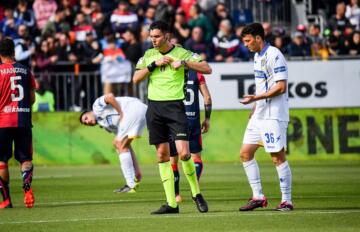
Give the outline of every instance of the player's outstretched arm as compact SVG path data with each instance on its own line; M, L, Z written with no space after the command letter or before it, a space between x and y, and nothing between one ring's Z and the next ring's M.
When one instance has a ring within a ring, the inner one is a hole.
M202 94L204 100L205 118L201 125L202 133L207 133L210 128L210 119L212 108L212 101L210 93L206 84L207 83L204 83L199 86L200 93Z
M119 114L120 116L120 120L122 119L124 115L123 114L120 104L116 100L115 96L111 93L104 95L104 99L106 104L110 104Z

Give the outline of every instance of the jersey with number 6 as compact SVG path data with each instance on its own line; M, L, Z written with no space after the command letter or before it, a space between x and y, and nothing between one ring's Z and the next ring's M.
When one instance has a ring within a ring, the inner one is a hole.
M35 87L35 81L34 77L29 69L21 64L16 62L12 63L8 63L0 64L0 128L11 127L31 127L31 105L30 98L31 92Z

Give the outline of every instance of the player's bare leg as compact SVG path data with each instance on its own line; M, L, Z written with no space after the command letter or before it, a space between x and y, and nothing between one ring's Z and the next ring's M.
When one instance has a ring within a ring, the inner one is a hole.
M0 192L2 196L2 200L0 203L0 209L3 208L12 208L11 200L10 196L9 183L9 174L8 167L7 163L3 162L0 162Z
M124 187L114 190L114 192L121 193L134 193L136 192L135 187L135 170L133 161L130 149L130 145L133 139L131 138L126 137L121 140L115 139L114 141L114 145L119 155L120 165L123 175L126 181L126 185Z
M280 204L274 210L285 211L293 210L293 206L291 194L292 182L292 176L290 167L286 159L286 153L284 149L280 151L275 153L271 153L272 160L276 167L278 174L280 185L280 189L282 194L282 198Z
M135 176L136 180L135 181L137 186L138 182L139 184L142 178L142 175L140 167L136 157L135 151L132 149L131 144L129 147L131 154L133 162L133 164L135 171Z
M175 196L174 183L174 176L170 162L170 150L169 143L168 142L164 143L156 144L157 160L158 158L159 170L160 176L162 181L165 192L167 202L166 204L161 206L158 210L152 212L151 214L168 214L179 213L179 208L176 202Z
M175 142L177 151L180 159L181 159L182 163L182 167L191 189L192 195L192 197L197 206L198 210L203 213L208 211L208 207L207 203L200 192L200 190L196 174L195 166L193 160L192 162L189 146L189 142L184 140L176 140Z
M31 161L26 161L21 164L21 169L23 181L24 201L25 206L28 208L32 208L34 205L35 200L32 188L31 186L33 173L33 165Z
M267 201L262 191L261 181L259 168L257 163L254 157L255 153L259 146L260 145L254 144L243 144L243 145L240 151L240 158L243 163L243 166L253 193L253 195L245 206L240 207L239 211L249 211L261 207L267 207Z

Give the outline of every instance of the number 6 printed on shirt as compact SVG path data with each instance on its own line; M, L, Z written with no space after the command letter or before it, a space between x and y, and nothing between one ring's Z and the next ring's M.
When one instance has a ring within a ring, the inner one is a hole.
M19 84L16 84L15 80L21 80L21 76L12 76L14 77L10 77L11 85L11 90L15 90L18 89L18 96L16 96L16 95L12 93L11 96L12 101L21 101L24 97L24 91L23 87Z

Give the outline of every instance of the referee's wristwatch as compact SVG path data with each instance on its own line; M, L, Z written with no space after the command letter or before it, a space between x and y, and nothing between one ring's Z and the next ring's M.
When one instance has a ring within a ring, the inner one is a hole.
M183 68L188 68L188 66L185 60L181 60L181 65L185 67Z

